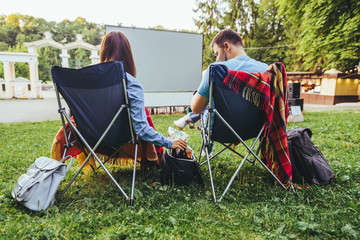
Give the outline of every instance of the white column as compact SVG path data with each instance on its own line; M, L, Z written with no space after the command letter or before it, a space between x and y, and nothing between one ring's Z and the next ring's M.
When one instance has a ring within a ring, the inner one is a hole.
M36 62L29 62L30 77L31 87L31 91L30 98L39 98L40 96L41 84L39 88L38 84L39 82L38 67L38 63Z
M12 88L10 85L10 80L13 80L12 76L16 75L12 73L11 74L11 69L14 68L13 62L5 61L3 63L4 68L4 72L5 88L5 98L11 98L13 97L13 93ZM10 66L13 65L13 67Z
M10 72L10 79L12 80L16 78L15 73L15 65L14 67L15 62L9 62Z
M11 62L9 63L10 67L10 73L11 77L10 79L12 80L16 78L15 71L15 65L14 67L15 62ZM10 83L10 87L12 95L11 97L17 96L16 95L16 87L15 83L11 84Z
M95 64L100 63L100 59L98 54L98 50L96 49L91 51L93 52L92 53L90 57L92 65L93 64Z
M28 53L37 54L37 48L35 47L28 47Z
M67 49L62 49L62 53L59 55L62 59L62 67L69 67L68 58L69 60L70 56L67 52Z

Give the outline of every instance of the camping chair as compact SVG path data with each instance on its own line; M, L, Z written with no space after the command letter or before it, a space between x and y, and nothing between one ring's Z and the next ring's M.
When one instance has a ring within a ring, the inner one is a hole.
M134 134L131 121L129 105L126 88L127 82L125 71L121 62L106 62L78 69L71 69L54 66L51 70L57 98L58 105L65 136L66 142L65 150L63 156L67 156L67 151L78 142L83 152L87 156L84 162L57 199L59 200L70 186L88 161L92 155L98 163L114 183L127 200L129 200L128 196L120 186L104 165L95 152L100 147L116 149L116 152L121 151L121 146L130 143L135 144L133 173L130 203L132 206L134 202L134 190L137 160L138 142L138 136ZM60 93L66 102L69 108L75 124L73 123L71 118L62 105L60 99ZM67 134L65 120L71 129ZM72 142L70 141L74 136L76 140Z
M209 105L208 114L202 125L201 131L202 137L202 144L199 159L199 163L201 160L201 153L205 151L206 160L199 165L203 166L207 162L213 197L215 202L220 202L227 192L246 161L253 163L257 160L279 183L286 190L285 186L263 162L258 156L262 143L259 144L256 153L253 150L264 131L265 127L265 112L244 98L242 94L238 94L225 85L223 82L227 74L227 68L223 65L218 64L210 66L209 73ZM227 149L235 153L243 159L230 180L219 200L216 197L210 162L214 158ZM210 157L208 147L212 145L214 141L218 142L225 147ZM240 142L247 150L245 157L230 147ZM244 141L255 138L251 146L247 145ZM251 154L255 159L248 159Z

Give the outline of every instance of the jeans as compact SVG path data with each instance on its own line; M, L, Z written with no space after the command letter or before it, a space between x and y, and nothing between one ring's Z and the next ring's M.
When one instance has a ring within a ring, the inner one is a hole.
M187 115L187 117L190 123L194 123L200 120L201 116L200 114L196 114L192 112L189 112ZM210 105L207 105L203 112L203 113L206 117L208 115L204 112L207 112L207 110L209 106Z
M194 123L200 120L200 114L196 114L192 112L189 112L187 115L187 117L190 123Z
M189 112L187 115L187 117L190 123L194 123L200 120L201 116L201 114L196 114L192 112ZM203 112L203 118L202 120L203 124L201 125L206 126L207 126L206 121L207 118L209 105L207 105ZM214 144L212 144L208 146L208 153L210 154L212 153L213 145ZM212 118L211 122L213 122L213 117L214 119L213 115ZM211 124L212 126L212 123Z

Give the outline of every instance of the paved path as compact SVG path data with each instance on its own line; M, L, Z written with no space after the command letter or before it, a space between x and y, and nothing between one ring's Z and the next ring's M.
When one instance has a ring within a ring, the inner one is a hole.
M22 100L19 99L15 100L0 100L0 123L13 122L41 121L50 120L60 120L60 115L58 112L58 106L56 98L48 98L50 99Z
M360 110L360 102L356 102L358 103L341 103L334 105L326 105L308 104L304 104L304 111L318 111L337 110Z
M58 107L57 102L55 98L45 98L47 99L27 100L0 100L0 123L15 122L37 121L54 120L60 120L59 112L57 111ZM304 104L304 111L315 111L338 110L345 110L347 109L360 110L360 102L356 103L343 103L332 106L324 105Z

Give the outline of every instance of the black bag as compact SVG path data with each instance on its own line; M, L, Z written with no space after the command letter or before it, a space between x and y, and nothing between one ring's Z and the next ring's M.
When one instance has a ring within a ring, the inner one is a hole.
M162 185L170 185L174 184L179 185L189 185L195 181L203 186L203 180L200 168L198 163L193 154L189 159L186 155L185 151L180 151L180 153L176 154L176 150L171 150L167 149L163 157L162 162L162 168L160 180Z
M322 185L330 184L335 177L333 170L319 149L315 146L311 140L312 133L310 129L306 128L297 129L287 130L286 135L287 133L288 146L291 160L293 181L295 183L304 183Z

